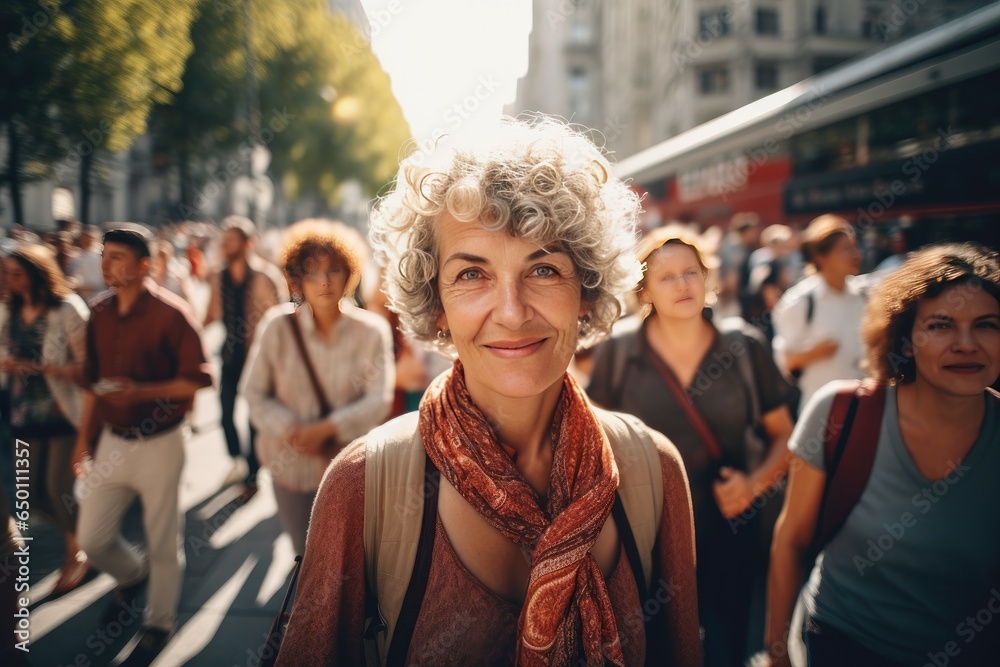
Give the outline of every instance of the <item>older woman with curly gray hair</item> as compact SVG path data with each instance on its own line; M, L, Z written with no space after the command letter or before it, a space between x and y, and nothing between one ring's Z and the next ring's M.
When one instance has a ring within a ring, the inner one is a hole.
M634 287L639 275L633 251L639 198L612 174L605 156L585 135L562 123L538 117L527 121L509 119L471 142L441 143L427 161L416 155L403 162L394 191L376 205L370 234L377 255L386 267L389 302L409 336L434 343L455 357L453 368L430 384L418 411L389 422L348 447L329 467L314 507L299 589L278 664L452 664L587 665L700 664L690 495L682 462L672 443L634 418L596 409L566 370L577 347L607 334L619 314L619 295Z

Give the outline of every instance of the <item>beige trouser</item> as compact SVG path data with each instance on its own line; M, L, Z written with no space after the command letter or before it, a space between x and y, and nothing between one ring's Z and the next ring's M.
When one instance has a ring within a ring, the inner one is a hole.
M139 440L126 440L105 429L101 436L90 476L86 478L80 506L78 536L81 547L96 566L115 577L121 586L136 583L149 573L148 598L145 613L145 625L168 630L174 629L184 567L183 518L179 509L179 484L185 458L183 426L162 434ZM141 499L144 529L148 551L148 563L138 556L121 534L122 517L136 496Z

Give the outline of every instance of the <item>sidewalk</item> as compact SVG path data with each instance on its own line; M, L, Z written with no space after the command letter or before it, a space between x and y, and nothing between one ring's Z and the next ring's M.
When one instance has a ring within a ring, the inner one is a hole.
M232 467L218 420L218 398L214 390L203 390L196 398L195 425L200 430L187 439L185 468L182 475L181 504L186 516L185 533L186 568L180 601L178 623L173 639L153 664L159 667L172 667L176 665L254 667L266 634L283 598L294 557L290 539L281 533L269 477L263 470L259 493L244 505L234 502L239 488L224 486ZM115 584L109 575L94 572L81 587L55 600L49 597L63 557L63 536L50 526L35 524L24 534L30 537L30 641L29 664L36 667L94 667L110 664L141 624L141 618L125 618L106 626L102 619ZM142 539L141 513L137 502L126 515L125 535L134 543Z

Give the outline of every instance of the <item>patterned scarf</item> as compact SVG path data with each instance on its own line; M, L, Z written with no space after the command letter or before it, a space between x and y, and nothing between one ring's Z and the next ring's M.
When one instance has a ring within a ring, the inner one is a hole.
M439 377L428 389L420 407L420 430L426 452L444 477L487 522L520 547L533 551L527 594L519 621L517 665L570 665L581 646L588 666L625 664L610 599L600 567L590 552L610 513L619 477L608 441L582 390L567 372L551 429L553 459L546 507L541 507L537 493L519 472L494 431L467 391L462 364L457 361L451 371Z

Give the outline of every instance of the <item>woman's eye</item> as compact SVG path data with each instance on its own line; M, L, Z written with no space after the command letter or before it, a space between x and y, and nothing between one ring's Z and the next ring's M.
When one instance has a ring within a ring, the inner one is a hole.
M551 277L557 275L557 271L553 267L549 266L540 266L535 269L535 274L540 277Z
M481 278L481 272L477 269L468 269L461 272L457 277L458 280L477 280Z
M692 270L693 271L688 271L685 273L685 277L689 279L691 279L697 276L698 274L697 272Z
M993 330L1000 330L1000 326L997 322L989 321L983 321L978 323L977 322L977 327L982 328Z
M935 330L943 330L947 328L949 324L941 322L932 323L928 326L928 330L934 331Z

